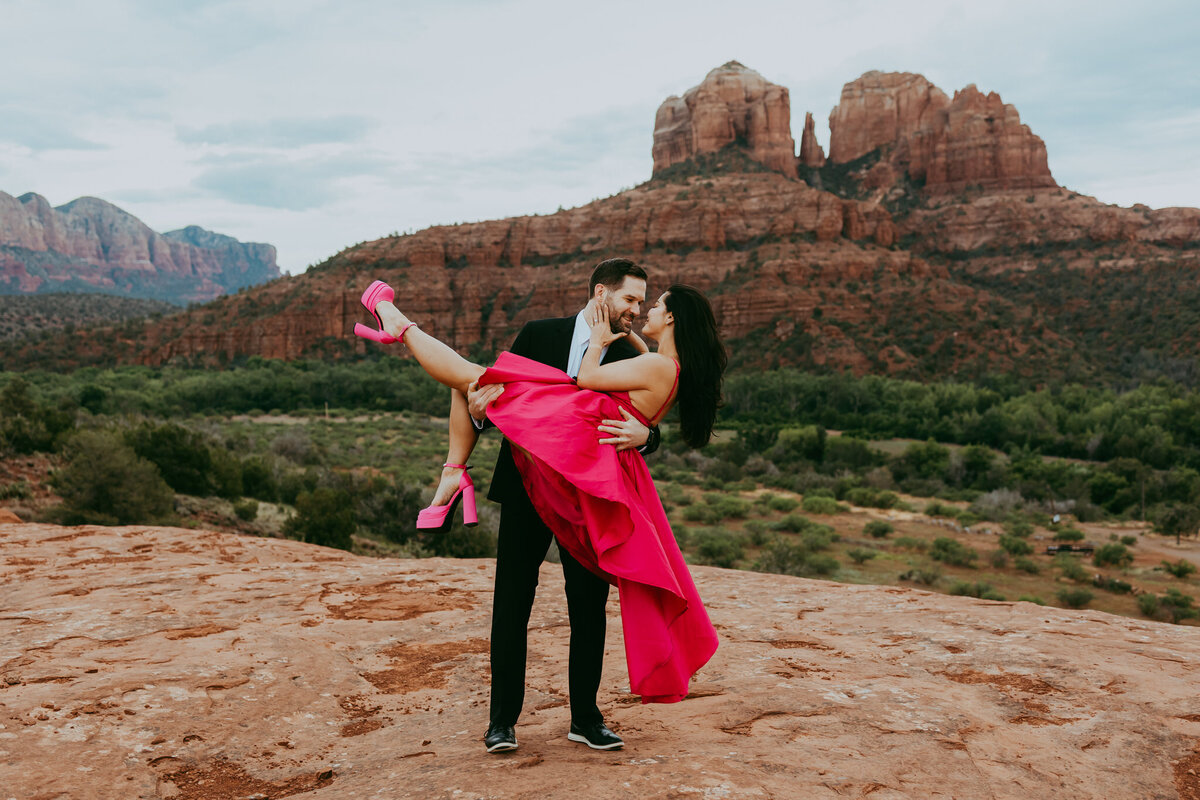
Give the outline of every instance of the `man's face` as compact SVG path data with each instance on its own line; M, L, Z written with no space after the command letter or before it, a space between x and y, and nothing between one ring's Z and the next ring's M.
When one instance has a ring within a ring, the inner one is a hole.
M609 313L610 327L613 333L631 333L634 320L639 316L641 306L645 300L647 284L644 280L631 276L625 276L624 281L620 287L614 288L604 287L604 301L608 308Z

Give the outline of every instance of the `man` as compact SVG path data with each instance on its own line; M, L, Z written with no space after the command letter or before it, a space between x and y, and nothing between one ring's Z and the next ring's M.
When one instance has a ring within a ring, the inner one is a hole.
M488 752L506 752L517 748L515 729L524 698L528 622L538 581L538 572L553 536L532 506L512 457L508 441L502 443L488 498L501 504L490 652L491 668L490 723L484 742ZM571 631L569 651L569 687L571 722L568 738L600 750L620 749L624 742L607 728L595 701L603 665L608 584L560 548ZM591 335L584 311L570 317L532 321L523 327L510 349L513 353L545 363L576 377ZM613 258L596 265L589 283L589 300L607 303L612 332L630 332L646 296L646 271L629 259ZM645 456L658 447L658 434L624 412L625 420L605 420L599 430L609 436L599 441L624 449L637 446ZM481 429L486 406L504 390L494 385L472 390L468 397L472 417ZM636 356L637 350L624 337L606 348L602 363Z

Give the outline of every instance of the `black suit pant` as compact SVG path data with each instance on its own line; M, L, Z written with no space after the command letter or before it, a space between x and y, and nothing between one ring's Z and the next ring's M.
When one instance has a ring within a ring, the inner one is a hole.
M520 714L524 697L527 650L527 629L539 577L539 569L554 535L537 514L524 492L517 492L501 506L490 649L491 679L490 720L493 725L514 726ZM560 548L570 623L569 668L569 692L572 722L582 726L603 721L596 701L603 665L606 620L605 611L609 585Z

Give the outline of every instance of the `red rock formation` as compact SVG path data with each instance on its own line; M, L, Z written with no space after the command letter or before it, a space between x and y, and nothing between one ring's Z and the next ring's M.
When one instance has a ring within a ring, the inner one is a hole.
M713 298L726 335L735 338L819 303L816 288L803 288L817 272L827 281L860 278L881 265L890 275L932 278L945 275L903 252L889 251L897 232L889 215L880 207L842 199L770 172L694 178L682 193L680 184L649 184L579 208L554 214L431 228L410 236L376 240L346 251L323 270L306 273L159 323L138 356L145 363L216 353L294 358L309 352L321 339L344 338L364 313L357 300L364 280L379 276L400 287L425 328L464 352L480 344L503 349L524 321L567 313L583 303L585 278L598 260L617 253L644 261L651 274L651 294L680 279L708 290L755 260L753 242L772 242L770 274L782 278ZM861 302L848 297L835 314L856 314ZM257 307L281 309L266 317L255 311Z
M818 168L824 165L826 160L823 150L816 139L814 118L811 112L806 112L805 121L801 142L799 161L803 166L811 168Z
M19 292L44 292L62 288L90 288L183 301L209 300L227 291L279 277L274 246L243 242L193 227L160 236L132 215L101 199L85 197L55 209L41 196L31 193L15 198L0 191L0 285Z
M795 177L795 144L790 131L790 103L787 89L767 81L759 74L734 60L709 72L702 83L686 92L683 97L670 96L660 107L656 115L653 147L654 173L696 155L713 152L735 142L744 143L754 159L788 176Z
M844 85L839 103L832 111L829 119L830 133L829 161L843 163L857 159L879 148L906 142L942 127L945 108L949 105L949 100L943 92L920 75L908 73L887 73L872 71Z
M1044 142L1021 123L1016 108L1003 102L997 93L983 94L972 85L956 93L953 101L919 74L870 72L844 86L841 101L831 114L830 161L846 163L883 147L890 162L923 185L927 194L955 193L974 185L990 190L1052 188L1056 186L1049 170Z
M964 251L1075 243L1102 244L1140 244L1171 248L1184 248L1191 253L1200 242L1200 208L1168 208L1153 210L1143 206L1124 208L1101 203L1093 198L1060 190L1029 193L981 193L966 202L957 202L946 198L914 210L901 221L899 234L912 238L915 248L921 251Z

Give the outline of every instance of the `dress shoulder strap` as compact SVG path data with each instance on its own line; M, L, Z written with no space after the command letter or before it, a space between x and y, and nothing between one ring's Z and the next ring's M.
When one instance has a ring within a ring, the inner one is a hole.
M657 411L651 418L651 425L657 425L664 411L675 398L679 384L680 366L677 361L675 364L675 378L671 389L667 398Z

